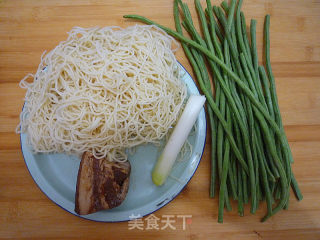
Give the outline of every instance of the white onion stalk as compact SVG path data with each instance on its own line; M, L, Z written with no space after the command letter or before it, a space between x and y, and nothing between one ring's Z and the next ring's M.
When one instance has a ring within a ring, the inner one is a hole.
M163 151L157 161L152 173L152 179L155 185L160 186L165 182L179 153L191 130L204 104L206 99L204 96L196 95L191 95L188 100L184 110L167 143Z

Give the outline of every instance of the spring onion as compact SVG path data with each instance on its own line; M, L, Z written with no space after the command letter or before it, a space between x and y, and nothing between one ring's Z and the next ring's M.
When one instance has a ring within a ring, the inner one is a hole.
M192 128L197 119L201 109L204 104L206 99L204 96L196 95L191 95L188 100L182 114L177 123L165 147L157 161L152 173L152 179L154 183L159 186L163 185L166 180L177 157Z

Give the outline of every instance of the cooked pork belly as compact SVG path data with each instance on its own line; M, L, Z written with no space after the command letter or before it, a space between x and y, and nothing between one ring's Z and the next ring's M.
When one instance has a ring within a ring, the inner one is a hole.
M84 152L82 158L78 172L75 201L75 212L81 215L90 214L101 210L114 208L120 205L126 197L129 185L129 179L131 168L129 161L125 162L111 162L106 159L96 159L91 152Z

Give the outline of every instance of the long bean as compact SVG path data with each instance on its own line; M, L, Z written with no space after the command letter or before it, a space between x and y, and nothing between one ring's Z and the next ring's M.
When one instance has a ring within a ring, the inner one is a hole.
M247 56L250 61L250 64L253 64L252 59L250 45L248 39L246 28L246 22L245 17L242 11L240 11L241 26L242 30L243 40L246 50L246 52Z
M276 182L276 178L270 169L268 163L267 164L265 153L264 155L264 150L263 146L262 137L260 132L260 128L256 125L255 126L256 130L255 133L257 136L257 144L259 155L262 159L264 163L265 168L267 173L268 179L269 181ZM279 175L277 175L275 176L279 177ZM277 173L278 174L278 171L276 171Z
M203 53L210 59L219 65L223 70L227 72L230 77L236 82L239 88L247 95L250 100L257 108L269 123L271 127L277 135L281 140L281 145L286 145L286 140L283 135L283 133L280 129L275 121L271 118L269 114L261 104L255 97L251 90L247 87L237 75L227 66L226 66L224 62L214 55L206 48L197 43L170 29L146 18L142 16L136 15L124 15L124 18L129 18L141 21L147 24L155 25L167 32L169 34L187 44L196 48ZM209 97L211 103L209 103L213 105L213 98L212 101ZM241 161L241 157L237 156L237 158Z
M221 124L219 124L218 127L217 140L218 138L217 145L218 166L220 166L220 185L219 204L219 208L218 221L221 222L223 221L223 213L224 203L226 200L229 201L229 199L225 199L223 198L228 197L227 193L228 193L226 185L228 170L229 172L229 167L230 147L228 139L225 142L224 157L222 151L223 147L224 137ZM196 7L200 20L205 40L210 51L214 52L214 49L207 25L206 19L201 5L199 0L195 0ZM220 99L220 103L219 107L221 112L223 116L227 114L225 102L225 96L223 92L221 92ZM230 131L231 129L230 114L229 112L228 124ZM227 201L226 203L227 209L228 209ZM212 67L216 67L213 64ZM233 186L232 178L231 181Z
M251 19L250 30L250 43L247 31L245 17L241 10L242 0L231 0L229 5L226 1L222 2L221 7L211 6L211 0L206 0L207 7L204 12L199 0L195 0L195 5L200 21L202 36L194 25L188 5L179 0L174 0L174 15L176 31L156 23L139 15L125 15L124 17L138 20L148 24L156 25L180 41L198 80L200 88L207 99L207 107L212 139L210 196L214 197L216 173L219 172L219 199L218 222L223 222L224 208L231 210L229 195L238 200L238 212L240 216L244 215L243 204L251 200L251 213L255 213L259 205L259 201L265 199L267 203L267 212L262 221L266 220L282 209L288 209L291 185L299 201L303 198L291 168L293 160L292 155L287 138L285 134L279 109L274 77L272 72L270 60L270 39L269 35L270 15L266 16L264 28L264 47L266 72L258 62L256 38L256 21ZM181 23L190 35L191 39L184 37ZM212 72L213 80L211 83L208 71ZM180 22L179 6L181 10L181 15L184 19ZM214 84L215 94L211 91Z
M251 20L250 28L251 42L251 50L248 42L248 38L247 34L243 32L244 40L247 49L248 54L247 55L246 62L255 86L259 100L268 112L268 109L265 98L263 92L262 86L259 78L258 63L258 57L256 43L256 22L255 20ZM245 22L244 17L245 16L241 17L242 23L242 28L244 32L245 30ZM243 15L242 11L241 13L240 12L241 16Z
M209 81L209 79L208 72L203 68L200 67L204 65L204 61L200 54L195 51L192 51L195 49L191 49L195 62L198 64L198 68L201 75L202 79L206 84L207 89L208 88L211 88ZM227 188L226 188L224 192L225 197L224 198L225 203L226 207L230 212L231 208L230 200L229 200ZM229 152L230 148L229 141L228 144L228 150L224 150L227 152ZM220 170L219 171L221 176L222 169ZM224 116L224 111L222 111L222 115ZM219 165L223 166L222 165L222 160L221 162ZM230 124L229 121L228 124ZM221 103L220 104L221 106Z
M276 121L280 127L281 123L282 125L281 117L279 113L278 99L277 99L275 83L274 77L271 66L270 55L270 39L269 34L270 20L270 16L268 15L266 15L265 20L264 34L265 50L265 58L266 58L265 62L268 75L270 83L270 91L273 107L275 108L274 113Z
M231 189L233 196L234 200L238 199L237 198L237 194L236 187L237 179L233 176L235 176L235 172L233 166L234 162L232 156L233 156L231 151L230 154L230 161L229 174ZM225 40L223 45L224 47L224 59L226 64L230 67L231 65L229 51L229 49L227 41ZM231 130L233 123L233 119L231 116L231 114L230 109L228 105L226 105L226 118L229 124ZM227 75L225 74L224 73L224 78L228 86L230 87L229 85L230 83ZM225 144L227 144L226 142L225 140Z
M217 151L218 165L220 166L219 171L220 172L222 171L220 183L219 206L218 222L222 222L223 220L223 215L224 201L226 189L226 184L227 174L229 166L229 144L227 141L224 156L225 157L222 157L222 152L223 132L221 130L220 124L218 127L218 132L217 136L218 140ZM199 1L195 0L196 6L200 19L205 38L206 41L208 45L212 52L213 47L211 43L211 39L210 39L203 12ZM222 115L225 111L225 98L223 92L220 97L220 103L219 107L222 112ZM217 70L215 70L215 66L213 64L214 71L218 79L220 79ZM224 83L223 83L219 80L220 85L224 86ZM222 158L223 158L223 165L222 162ZM246 178L246 176L243 177Z
M229 11L228 9L228 14L227 27L228 25L227 31L230 31L231 29L232 24L234 16L234 13L236 5L236 0L232 0L230 6Z
M210 130L211 136L211 153L210 157L211 161L211 169L210 190L209 194L212 199L215 195L216 175L217 172L216 167L215 155L216 157L216 122L214 117L213 116L213 111L210 106L210 105L207 104L207 109L209 117Z
M303 199L303 196L298 186L298 184L293 173L290 175L292 176L291 183L293 189L297 199L300 201Z
M285 140L286 145L283 150L285 155L284 159L286 168L287 176L289 180L288 184L290 185L291 177L291 169L290 162L293 162L292 154L285 134L280 113L278 102L276 91L274 76L272 71L270 57L270 38L269 34L270 20L270 15L266 15L265 20L264 33L265 47L266 67L269 78L270 84L270 89L272 101L274 108L275 121L276 121L280 129L283 133Z
M218 218L218 222L222 223L223 221L223 212L224 206L223 206L226 189L226 183L229 165L229 150L230 144L229 146L229 141L226 142L226 147L223 162L223 166L221 182L220 186L219 199L219 203ZM229 127L231 127L230 124Z
M267 210L267 215L271 215L272 213L272 202L270 190L267 174L266 170L265 165L262 158L260 156L259 161L260 170L261 174L263 183L264 191L266 196L267 206L268 212ZM262 151L261 153L259 147L257 148L259 155L263 155Z
M242 180L243 182L242 177L242 170L240 165L238 163L238 169L237 173L238 181L239 185L238 183L238 212L239 216L244 216L243 201L243 191L242 187L243 189Z
M251 155L249 140L245 126L241 120L240 113L239 109L237 108L228 88L222 78L220 72L216 66L213 62L209 61L209 63L215 75L227 98L231 108L234 113L236 117L243 135L244 135L245 144L247 157L250 159L252 158ZM220 163L222 158L221 152L222 146L222 141L220 140L222 137L222 133L219 129L219 127L218 126L218 143L217 147L218 159L218 166L220 165L221 167L221 162L219 165L219 161ZM253 171L252 160L248 162L251 164L249 170L251 172L250 175L251 180L253 187L254 185L254 179ZM200 16L200 20L204 23L204 13L200 10L202 10L201 6L199 7L200 3L198 3L198 11ZM200 35L194 32L196 31L192 31L192 34L200 43L205 44L200 39ZM191 25L190 15L188 13L186 21L190 23L189 27L195 29ZM202 24L203 28L206 29L206 25ZM208 35L208 31L205 31L205 35L209 36ZM211 44L211 48L212 50L212 46Z
M259 100L262 101L266 104L264 96L262 90L262 86L260 82L259 76L259 72L258 68L259 64L258 61L258 57L256 41L256 25L257 21L253 19L252 18L250 25L250 29L251 45L251 49L252 61L257 83L256 84L256 90L257 88L259 92L259 96L263 98Z
M210 20L213 20L209 22L210 26L210 28L214 27L216 34L220 41L223 41L223 35L222 31L214 18ZM209 16L210 12L208 8L205 11L208 16ZM211 6L211 3L210 4Z
M248 167L241 154L235 142L231 132L228 128L228 124L227 123L223 117L213 99L213 98L210 93L211 90L207 89L202 81L198 81L201 89L205 95L210 106L214 112L221 123L226 133L226 135L230 142L231 147L236 157L239 161L245 170L247 173L248 171ZM192 43L191 46L195 47L202 52L201 49L208 54L211 55L211 53L203 47L197 43L184 37L182 34L182 30L181 26L180 21L179 19L175 17L176 27L181 33L181 34L163 26L159 25L158 26L166 31L173 33L175 34L178 39L178 35L181 39L185 39L188 41L184 41L182 45L189 60L190 60L191 53L189 49L187 47L187 42ZM156 23L152 22L152 21L140 16L136 15L126 15L123 17L129 18L133 18L147 23L156 25ZM179 13L177 8L174 15L178 16Z
M223 1L221 4L221 6L227 15L228 15L229 11L229 7L227 1Z
M208 76L207 71L200 67L204 65L204 62L202 58L199 53L196 52L195 49L190 49L196 63L198 63L198 71L202 74L202 78L205 83L207 88L211 89ZM227 209L227 210L231 210L230 199L229 201L228 192L226 186L223 189L223 194L224 196L220 205L224 206L224 202ZM221 113L224 118L225 113L224 104L225 106L224 99L224 95L222 95L223 99L220 103L220 108L222 111ZM222 158L219 162L218 160L218 166L220 177L221 179L222 165ZM190 20L188 23L188 29L191 33L195 32L190 30L193 28L192 23ZM221 142L221 147L218 143L218 153L223 151L222 150L219 149L223 147ZM201 41L198 35L194 36L199 39L198 40L200 43ZM185 8L185 12L188 12L187 8ZM213 51L213 47L211 44L211 48ZM210 45L210 43L208 40L208 45ZM226 150L226 152L229 152L229 150ZM221 124L218 125L221 126ZM229 148L229 147L230 146L226 147ZM228 144L229 146L229 141Z
M256 200L256 191L254 171L252 155L249 137L248 132L244 125L240 120L239 123L240 129L243 135L244 145L246 149L246 153L248 161L249 171L250 185L250 189L252 193L251 198L252 203L251 206L251 212L253 213L255 212ZM217 14L221 23L226 30L225 34L227 39L230 46L231 55L233 58L236 65L237 72L239 73L242 79L245 79L244 75L239 62L237 60L238 56L238 52L233 43L231 39L228 23L220 9L217 9ZM251 105L248 99L245 98L245 102L242 104L246 105L249 119L249 132L252 136L253 128L253 117L252 112ZM247 200L247 195L245 190L244 193L244 199ZM240 1L237 8L241 7L240 6L239 7ZM227 101L230 101L229 97Z
M217 53L217 55L219 59L223 59L223 53L222 55L221 45L218 41L216 31L215 25L216 27L216 21L215 21L213 16L212 9L211 0L206 0L207 4L207 13L209 20L209 29L211 34L211 38L213 42L214 48L215 46L215 50Z

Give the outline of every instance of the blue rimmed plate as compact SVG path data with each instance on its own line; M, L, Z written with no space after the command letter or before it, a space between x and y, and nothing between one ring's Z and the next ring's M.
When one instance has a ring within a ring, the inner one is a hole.
M190 135L188 139L192 146L192 154L186 154L183 160L176 162L169 177L163 186L159 187L154 185L151 178L151 172L160 152L158 147L150 144L137 147L135 153L129 156L132 169L131 168L130 184L128 193L125 200L119 207L90 214L81 216L74 212L74 207L77 175L80 162L79 157L70 155L60 154L33 154L28 147L26 143L27 134L21 134L21 149L28 169L35 182L46 196L63 209L77 216L91 220L105 222L114 222L127 221L134 217L141 217L149 214L159 209L164 206L176 197L193 176L201 159L205 144L206 132L206 121L204 108L202 109L198 117L194 131ZM189 73L180 64L180 71L183 81L186 82L189 94L200 94Z

